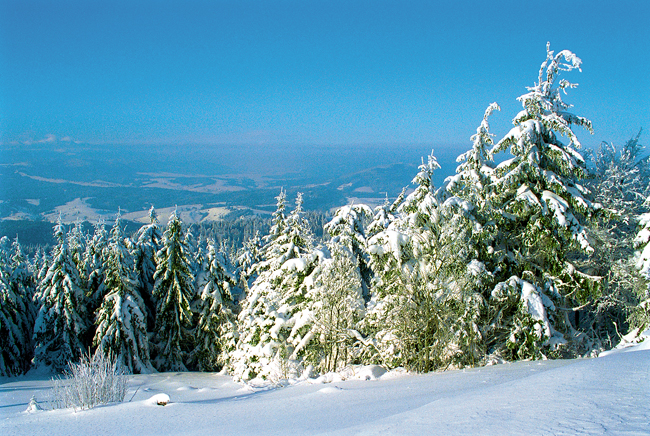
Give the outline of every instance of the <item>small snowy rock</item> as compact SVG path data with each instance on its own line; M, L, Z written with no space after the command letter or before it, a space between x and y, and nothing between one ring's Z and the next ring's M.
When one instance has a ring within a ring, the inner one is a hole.
M166 394L162 393L154 395L148 401L150 404L155 405L164 406L170 403L170 397Z
M356 374L357 378L364 380L377 380L388 371L386 369L378 365L368 365L361 368Z

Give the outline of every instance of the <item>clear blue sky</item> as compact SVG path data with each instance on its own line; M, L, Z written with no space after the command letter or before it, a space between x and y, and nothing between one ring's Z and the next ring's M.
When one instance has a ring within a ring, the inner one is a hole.
M420 143L439 147L448 144L468 144L488 104L496 100L503 109L492 117L493 131L503 135L520 107L514 99L536 80L540 63L544 60L547 40L554 50L570 49L583 60L583 73L573 72L564 77L581 85L565 98L579 114L592 119L597 134L578 133L586 145L606 140L621 143L643 127L650 132L650 0L586 1L392 1L244 0L194 1L0 0L0 142L38 140L51 135L98 143L301 143L305 144Z

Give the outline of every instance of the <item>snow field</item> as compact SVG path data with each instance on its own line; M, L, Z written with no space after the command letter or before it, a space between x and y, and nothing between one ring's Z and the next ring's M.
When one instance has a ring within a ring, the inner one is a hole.
M53 436L73 434L113 435L130 434L146 435L259 434L301 435L306 434L364 435L387 434L585 434L589 435L608 434L647 435L650 431L650 353L648 344L642 343L595 359L527 361L471 369L416 375L393 371L384 373L376 367L357 367L354 373L328 374L315 379L294 380L284 387L242 385L234 382L229 376L210 373L162 373L131 376L125 402L82 411L64 410L27 411L31 397L35 396L43 408L48 409L47 399L52 384L46 375L2 379L0 387L0 434L7 436L31 434ZM171 399L165 407L158 406L154 400L166 396Z

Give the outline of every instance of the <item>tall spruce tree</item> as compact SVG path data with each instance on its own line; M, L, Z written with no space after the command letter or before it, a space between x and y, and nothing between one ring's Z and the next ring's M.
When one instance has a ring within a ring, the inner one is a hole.
M258 230L253 236L245 241L243 246L237 255L236 262L239 272L239 277L242 282L246 282L246 286L248 286L250 280L254 280L256 277L255 271L257 266L262 260L262 239Z
M155 322L155 317L156 303L153 297L153 290L155 282L154 276L156 271L156 254L161 246L162 240L162 236L156 211L152 205L149 212L149 218L150 222L139 229L133 237L135 244L134 256L136 263L136 270L139 276L138 285L138 290L144 301L146 310L148 328L153 330Z
M206 260L207 266L205 273L198 280L201 291L192 306L196 321L196 326L194 335L195 345L189 356L189 361L195 365L201 371L219 371L227 361L229 351L234 350L236 335L235 316L232 311L233 307L232 290L237 284L235 278L225 267L226 262L223 254L218 251L213 240L208 242L207 256Z
M98 352L115 359L124 368L133 373L148 373L154 371L149 359L149 348L146 325L146 313L143 301L138 291L136 273L134 269L135 263L127 246L126 238L123 232L121 217L119 212L111 232L106 259L104 284L106 289L106 293L95 317L96 328L93 343Z
M86 236L84 233L81 221L77 220L67 233L67 243L74 263L78 271L78 274L81 280L81 286L85 289L86 285L87 277L84 259L84 254L86 250Z
M84 256L84 263L86 271L86 291L88 303L88 315L91 317L90 322L94 324L94 314L102 303L106 292L105 280L106 272L105 273L106 266L108 243L109 236L103 220L100 220L95 226L95 230L93 235L86 245L86 250Z
M240 331L236 349L232 354L230 369L234 376L241 379L250 379L258 377L275 381L286 378L300 370L305 347L312 337L311 328L312 318L306 304L306 279L314 270L319 261L319 255L312 250L312 237L306 222L302 216L302 195L298 194L295 208L289 215L285 215L286 195L281 191L273 218L271 233L267 236L264 250L265 258L258 269L259 274L242 304L242 309L238 317Z
M33 268L24 252L17 236L12 244L11 270L10 287L14 290L14 294L22 301L18 306L24 339L22 351L23 361L23 367L26 372L30 368L34 347L32 341L33 329L38 309L34 301L36 290L36 281Z
M71 253L68 248L63 226L60 216L58 221L54 228L54 235L57 245L52 249L51 262L44 276L39 284L39 290L41 305L36 320L34 330L34 341L35 345L34 360L35 366L47 365L58 371L64 370L69 362L76 362L86 349L87 345L83 340L85 334L88 328L86 310L86 299L83 290L80 285L80 278Z
M17 307L20 303L20 298L13 291L10 286L10 273L7 261L10 254L5 252L7 244L3 244L0 239L0 375L5 376L11 376L23 373L22 362L22 347L25 340L22 329L20 317L20 312ZM4 238L7 242L9 238L4 237Z
M577 253L592 253L583 222L601 209L599 205L588 200L588 190L579 182L587 176L585 161L577 150L581 146L572 126L581 126L592 132L591 121L568 112L570 106L562 101L561 94L577 85L558 78L559 72L580 69L581 60L567 49L555 54L547 44L547 56L540 68L538 82L518 99L524 108L513 120L514 127L490 151L491 155L508 150L512 156L494 168L487 192L491 194L489 203L490 213L484 215L493 230L491 236L483 241L485 250L481 250L481 261L485 260L497 283L488 297L490 311L489 328L486 333L489 348L510 358L538 357L543 349L570 352L585 351L594 345L589 337L577 330L576 313L598 296L599 279L579 270L573 261ZM560 140L561 135L569 139L567 145Z
M31 298L33 293L33 279L27 267L27 263L17 238L10 247L8 237L3 237L0 241L0 375L7 376L14 376L26 372L29 368L33 348L31 338L34 319L34 311Z
M332 219L324 226L324 230L331 236L333 243L339 244L345 246L353 254L356 261L356 267L362 279L363 294L365 299L369 299L370 295L370 285L372 278L372 272L369 266L369 259L367 251L367 243L366 228L373 216L373 211L367 205L361 204L356 205L350 205L339 208Z
M162 246L156 256L156 262L157 268L154 276L155 282L152 295L157 304L154 337L155 356L153 363L158 371L186 371L185 358L188 350L192 348L192 314L190 305L195 296L195 279L191 271L191 254L188 247L185 243L185 237L181 221L175 211L170 216L167 228L163 236Z

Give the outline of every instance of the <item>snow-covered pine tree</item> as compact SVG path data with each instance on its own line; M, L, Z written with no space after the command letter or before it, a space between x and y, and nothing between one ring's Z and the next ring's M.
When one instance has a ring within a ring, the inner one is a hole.
M464 214L470 206L455 197L441 204L432 184L433 171L440 167L431 155L427 162L422 164L413 182L416 186L415 191L406 197L397 208L395 218L385 230L372 237L369 242L371 265L375 274L373 292L363 324L367 336L365 345L366 359L391 367L402 366L419 371L427 371L451 365L465 365L477 363L482 354L478 325L480 296L474 292L475 284L483 273L481 265L470 260L474 254L470 242L473 229L471 221Z
M270 263L281 257L278 254L282 255L282 248L286 238L286 228L287 224L286 207L286 193L282 188L276 199L276 209L272 216L271 220L272 224L268 235L264 236L263 261L258 264L257 273L267 270L272 267L279 266ZM283 262L280 258L279 262Z
M88 314L91 318L90 320L94 325L94 314L102 303L106 293L105 280L105 271L107 255L108 240L109 236L103 220L100 220L95 226L95 230L93 235L86 245L86 250L84 256L84 262L87 280L86 285L86 293L88 301ZM89 340L92 341L92 335Z
M23 252L21 245L16 237L12 244L11 272L10 283L10 287L14 290L14 294L19 297L22 301L19 305L19 314L22 324L22 331L24 332L23 359L24 370L27 371L30 366L34 348L32 340L33 333L33 329L37 313L37 308L34 302L34 297L36 293L36 281L33 273L33 269L27 257Z
M558 77L559 72L580 69L581 60L567 49L555 54L547 44L547 57L540 67L538 82L518 99L524 108L513 120L514 128L491 149L492 155L508 149L513 157L499 164L494 170L492 206L495 210L497 235L492 247L498 260L492 271L499 271L499 282L492 292L489 300L492 311L488 344L492 351L500 351L512 358L540 356L540 347L544 344L554 349L569 340L574 346L586 338L576 330L574 314L598 296L598 278L580 272L570 260L575 252L592 252L582 221L596 212L600 206L587 199L588 190L579 183L587 174L585 162L577 149L581 146L571 126L581 126L592 132L591 121L568 112L570 106L562 101L561 94L576 85ZM591 347L590 341L583 341L583 350ZM568 144L561 143L559 136L568 137Z
M41 305L35 322L33 339L35 344L34 361L34 366L47 365L58 371L64 370L69 362L75 362L80 358L87 346L83 341L87 329L86 300L83 290L80 286L80 279L70 251L68 246L60 216L58 221L54 228L54 235L57 245L52 249L51 261L45 275L39 283L39 293Z
M491 103L485 111L483 119L476 132L471 138L473 145L471 149L457 158L459 165L456 170L456 174L445 179L445 189L449 193L469 201L479 211L490 211L491 207L489 203L492 194L491 185L494 174L494 164L491 150L494 146L493 135L489 131L489 118L494 111L501 109L496 103Z
M256 277L255 272L257 264L262 261L262 239L258 230L251 238L250 238L245 241L236 258L236 262L239 273L238 275L241 281L245 281L247 286L249 285L249 281L253 281Z
M235 278L225 267L226 262L222 253L218 251L213 240L208 241L205 272L198 278L200 293L192 305L196 320L194 336L195 346L188 358L189 362L193 364L201 371L218 371L224 366L228 359L228 353L234 349L236 337L236 317L233 313L233 302L231 290L238 284Z
M25 341L24 334L22 327L21 314L18 306L21 300L12 290L10 284L10 273L7 261L9 254L5 252L6 246L0 239L0 376L13 376L23 373L22 353ZM3 237L6 241L7 243L9 238Z
M45 278L47 274L51 260L47 251L43 247L38 247L41 249L40 256L38 250L37 253L38 259L35 257L33 265L35 272L34 279L35 277L36 287L35 292L33 298L33 302L36 313L38 312L42 303L42 298L41 289L39 285Z
M231 372L236 378L249 379L258 377L275 381L282 379L299 370L305 347L311 338L309 335L312 318L306 304L306 291L305 280L314 270L321 256L312 249L312 238L306 223L302 216L302 195L298 194L295 209L285 217L286 194L281 190L270 234L266 238L266 244L264 248L265 259L259 264L258 275L242 305L242 309L238 317L239 325L239 339L230 363Z
M3 237L0 241L0 376L14 376L26 372L29 368L33 348L31 338L34 316L31 298L33 291L33 280L28 270L26 261L17 238L10 248L8 237Z
M639 216L639 224L641 228L635 239L636 246L640 254L637 263L637 267L645 279L650 280L650 212Z
M8 267L10 265L12 256L12 252L10 239L6 236L2 236L0 239L0 266Z
M188 258L190 262L190 271L192 275L196 280L201 272L202 265L204 260L204 256L200 241L198 241L193 232L191 225L185 230L184 243L187 248ZM195 283L195 290L199 284Z
M24 253L17 236L11 244L11 257L10 262L12 278L12 282L24 289L24 294L31 300L35 291L36 283L32 268L27 257Z
M370 293L370 285L372 278L372 272L369 266L369 260L367 249L366 227L373 216L373 212L371 208L363 204L342 206L336 212L333 218L324 226L324 230L331 236L333 243L341 245L348 248L356 260L356 267L362 279L363 295L365 299L369 299Z
M86 250L86 236L84 233L81 221L77 220L72 228L71 227L67 234L67 242L74 263L78 271L79 276L81 280L81 284L82 288L86 288L87 275L84 260L84 254Z
M155 282L152 295L157 304L154 337L155 356L153 362L158 371L186 371L185 360L187 352L192 346L192 314L190 305L196 294L194 277L191 272L191 254L186 244L181 221L175 211L170 216L167 228L163 235L162 246L156 256L156 262L157 268L154 276Z
M366 239L369 239L379 233L387 229L395 218L393 214L396 210L396 206L390 204L388 197L386 197L384 204L376 207L373 212L374 214L371 221L369 223L366 228ZM398 198L400 202L404 200Z
M150 330L154 328L156 304L153 297L153 290L155 282L154 277L156 270L156 254L161 247L162 239L162 233L159 224L157 213L152 205L149 212L149 224L144 225L137 231L133 237L135 244L134 256L136 263L136 271L139 276L138 291L145 303L147 319L147 325Z
M93 344L97 352L116 360L120 366L132 373L149 373L154 370L150 362L146 318L144 303L137 289L137 280L134 268L135 263L128 248L122 225L121 216L119 212L111 230L109 243L106 253L105 278L104 283L106 291L101 305L97 311L95 318L96 331L93 340Z
M33 262L30 264L33 277L37 285L39 275L42 268L46 265L48 257L46 251L43 247L39 245L36 249L33 259Z

